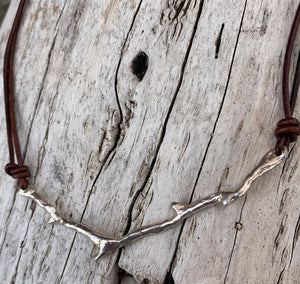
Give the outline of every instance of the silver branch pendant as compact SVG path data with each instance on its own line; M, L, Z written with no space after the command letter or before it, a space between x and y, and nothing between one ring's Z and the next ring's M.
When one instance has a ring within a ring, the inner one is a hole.
M219 204L226 206L230 204L238 198L244 195L250 187L253 181L282 162L287 155L287 151L285 151L277 157L272 149L265 155L255 169L246 177L244 181L238 189L234 191L221 191L195 201L190 204L173 203L172 205L176 215L160 223L148 226L132 232L120 238L110 237L99 234L82 224L66 219L57 212L55 207L51 206L43 197L43 196L36 191L31 184L26 190L19 189L20 196L21 195L31 199L47 212L50 216L48 223L62 225L67 228L71 229L87 237L95 244L99 247L99 252L95 259L128 245L135 241L148 235L159 233L180 223L187 218L197 213L201 210L208 207Z

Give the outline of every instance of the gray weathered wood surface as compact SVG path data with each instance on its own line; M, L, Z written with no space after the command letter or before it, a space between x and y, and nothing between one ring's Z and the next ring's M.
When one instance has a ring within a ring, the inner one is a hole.
M183 0L179 1L121 0L117 1L75 0L29 0L18 39L15 64L16 68L17 118L22 149L32 173L31 182L66 216L91 226L101 233L119 236L130 230L165 219L173 214L170 203L174 201L186 202L214 192L221 188L225 190L237 186L258 161L275 143L273 132L277 120L283 117L281 101L281 76L284 51L298 1L218 0ZM94 262L96 248L85 238L62 227L45 224L49 217L39 208L32 208L31 202L17 195L15 182L0 170L0 283L162 283L167 279L176 283L300 283L300 195L299 144L295 143L287 162L257 181L246 197L226 208L211 208L199 214L178 227L135 243L119 252ZM0 31L0 55L2 64L5 45L18 1L12 0ZM149 67L142 82L131 72L130 63L141 50L149 56ZM4 111L0 111L0 157L3 167L8 160L5 132ZM296 117L300 116L300 107L296 107ZM0 109L4 110L3 100L0 100Z

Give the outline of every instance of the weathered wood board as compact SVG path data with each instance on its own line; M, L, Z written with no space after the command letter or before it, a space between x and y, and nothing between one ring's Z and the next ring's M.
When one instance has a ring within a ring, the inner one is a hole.
M26 9L17 43L15 65L17 117L22 150L32 174L31 181L46 198L68 217L93 227L99 232L119 237L129 231L166 219L174 214L170 205L173 201L188 202L216 191L235 188L252 169L260 158L276 143L273 133L277 121L284 116L281 101L281 79L283 58L291 24L297 7L297 1L268 1L246 0L241 1L203 0L159 1L139 0L100 1L92 0L29 0ZM97 251L89 240L62 227L47 224L48 217L44 212L16 193L17 184L0 171L0 283L165 283L300 283L300 243L299 144L295 143L286 162L257 181L246 197L226 208L216 207L202 212L178 227L142 240L97 261L92 260ZM0 56L2 65L5 46L18 2L12 0L0 30ZM131 62L141 50L149 57L148 68L142 80L132 73ZM0 111L0 157L3 167L8 160L4 111ZM296 107L296 117L300 117L300 108ZM0 99L0 109L4 110L4 102Z

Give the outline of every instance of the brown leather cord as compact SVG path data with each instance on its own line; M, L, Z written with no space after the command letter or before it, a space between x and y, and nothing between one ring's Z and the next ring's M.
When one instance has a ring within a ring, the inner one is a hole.
M4 60L4 91L7 131L7 135L9 151L9 157L10 161L5 167L6 173L19 180L19 184L22 189L26 189L28 187L28 183L27 179L30 175L28 167L24 165L17 133L14 102L14 89L13 66L16 41L26 0L20 0L20 2L8 40ZM289 83L291 59L293 48L300 21L300 4L299 4L289 38L284 61L283 73L282 92L283 102L285 117L277 123L277 127L275 131L275 136L277 137L277 141L275 149L277 155L281 154L284 147L288 147L289 143L295 141L300 133L300 124L298 120L292 116L295 107L300 81L300 54L299 54L295 73L291 97L289 95ZM15 162L15 155L17 160L17 165Z
M19 142L16 123L14 101L14 83L13 72L14 54L17 36L26 0L21 0L19 5L9 37L6 48L4 60L4 67L3 71L4 77L4 86L5 108L6 115L7 135L9 151L9 157L10 161L5 167L5 172L14 178L19 179L19 184L22 189L26 189L28 185L27 177L29 177L30 173L27 166L24 165ZM15 162L15 155L17 160L17 165Z
M298 56L297 64L294 76L293 88L290 97L289 87L291 60L292 54L295 40L299 26L300 20L300 4L299 4L294 20L291 30L289 38L284 61L282 85L282 93L285 118L281 120L277 123L277 127L275 131L275 135L277 139L277 142L275 147L275 151L277 155L281 154L284 148L289 146L289 143L294 142L300 134L300 125L299 121L295 118L293 118L293 114L299 88L300 78L300 53Z

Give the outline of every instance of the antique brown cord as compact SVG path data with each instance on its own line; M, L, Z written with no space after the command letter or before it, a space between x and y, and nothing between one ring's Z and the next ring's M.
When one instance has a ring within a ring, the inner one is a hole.
M20 145L17 132L17 128L15 115L14 98L14 83L13 72L14 54L17 36L26 0L21 0L17 11L7 44L4 60L4 67L3 71L4 77L4 86L5 108L6 115L7 135L9 151L9 157L10 161L5 167L5 172L14 178L19 179L19 184L22 189L26 189L28 187L28 183L27 179L30 175L28 167L23 164L23 160L20 148ZM17 165L15 162L15 154L17 159Z
M300 20L300 4L299 4L294 20L289 37L286 51L285 56L283 69L282 90L282 94L285 118L279 121L275 130L275 134L277 141L275 148L276 154L279 155L282 153L284 147L288 147L290 143L295 141L300 133L300 126L299 121L295 118L293 118L293 114L298 92L299 88L300 78L300 59L298 54L296 70L294 75L294 79L291 97L290 96L289 88L290 76L291 58L293 50L295 40L299 26Z
M24 165L17 133L17 128L15 115L14 98L14 89L13 66L15 48L17 36L26 0L20 0L19 6L14 20L7 44L4 59L4 88L5 106L7 130L7 135L9 151L9 157L10 161L5 167L6 173L19 180L20 187L25 190L28 186L27 178L31 175L30 174L28 167ZM300 55L299 53L297 63L291 96L289 94L289 83L291 60L292 52L300 21L300 4L299 4L291 30L286 51L284 62L283 72L282 93L285 118L281 120L277 123L277 127L275 131L275 135L277 138L277 142L275 148L276 154L279 155L282 153L284 147L288 147L289 143L295 141L300 133L300 122L295 118L293 118L293 114L297 97L300 81ZM15 155L17 159L17 165L15 162Z

